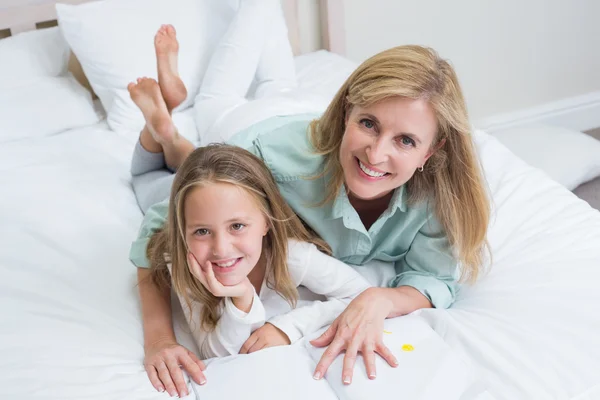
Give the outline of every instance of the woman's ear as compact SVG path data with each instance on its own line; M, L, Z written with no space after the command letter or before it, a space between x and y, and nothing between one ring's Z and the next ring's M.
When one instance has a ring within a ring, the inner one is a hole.
M446 142L446 139L444 138L432 149L430 151L425 157L424 161L426 161L436 152L443 147Z
M263 236L266 236L268 233L270 229L268 222L265 222L265 228L263 234Z

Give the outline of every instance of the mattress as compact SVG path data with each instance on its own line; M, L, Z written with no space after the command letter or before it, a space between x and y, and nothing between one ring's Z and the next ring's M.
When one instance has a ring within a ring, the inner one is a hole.
M488 237L493 255L488 272L475 286L463 286L453 307L447 310L425 310L390 321L396 332L427 332L438 357L432 357L428 368L420 361L414 364L423 386L416 392L414 375L395 371L396 384L384 387L386 379L363 382L367 389L340 388L333 368L326 381L312 381L311 375L316 351L305 343L209 362L206 389L190 384L190 399L220 398L240 382L259 381L255 388L238 385L247 399L314 398L359 398L358 393L374 393L401 398L408 393L418 393L413 398L429 398L428 391L440 380L436 363L444 357L465 370L465 390L446 398L547 399L600 399L600 228L600 212L523 162L490 136L479 131L475 139L493 200L493 218ZM155 392L143 368L143 338L135 269L128 260L129 247L142 219L130 185L129 163L136 135L115 134L102 123L53 136L0 144L0 276L0 399L167 399L168 395ZM319 76L330 84L329 96L352 69L352 64L319 52L318 59L304 59L305 84L318 85ZM385 265L358 268L373 281L385 281ZM176 318L178 339L190 346L180 314ZM193 118L183 113L179 118L193 129ZM413 327L402 328L409 321L416 321ZM357 379L365 372L357 365ZM343 64L346 69L331 67Z

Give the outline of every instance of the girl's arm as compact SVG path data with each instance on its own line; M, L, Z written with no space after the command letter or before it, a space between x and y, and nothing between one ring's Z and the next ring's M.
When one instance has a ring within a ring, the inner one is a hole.
M215 327L211 332L204 329L199 325L192 329L199 348L201 357L205 359L216 357L225 357L231 355L238 354L242 346L253 332L265 324L265 310L258 296L253 292L253 298L251 308L247 313L237 308L231 298L225 298L220 319ZM191 315L200 315L195 309ZM199 319L195 323L200 324Z
M138 268L138 284L141 303L144 338L144 366L153 386L160 392L166 391L172 396L176 395L183 396L187 395L187 385L179 365L183 366L193 379L199 384L203 384L207 381L202 372L205 368L204 364L190 351L178 344L172 326L172 317L169 288L162 290L155 285L151 278L149 269L143 268Z
M138 284L141 303L143 325L144 331L144 345L145 347L161 341L176 341L176 339L172 325L172 313L170 299L170 291L168 288L162 289L158 288L153 282L148 269L142 268L138 268Z
M215 277L212 264L208 262L204 269L199 264L194 256L189 252L188 259L191 273L201 282L203 286L215 296L224 298L218 322L213 330L207 331L201 324L200 317L202 304L195 302L191 304L191 310L187 307L187 303L183 300L184 312L191 318L193 334L203 358L222 357L234 354L238 354L242 346L254 330L264 325L265 321L265 310L253 286L247 278L237 285L231 286L224 286Z
M319 301L314 302L310 305L295 309L285 314L273 317L268 322L284 332L293 343L302 337L315 331L326 325L331 324L354 298L371 286L360 274L351 267L340 261L319 251L315 245L302 242L290 241L288 260L288 266L292 275L300 285L304 286L315 293L326 296L328 300L323 302Z

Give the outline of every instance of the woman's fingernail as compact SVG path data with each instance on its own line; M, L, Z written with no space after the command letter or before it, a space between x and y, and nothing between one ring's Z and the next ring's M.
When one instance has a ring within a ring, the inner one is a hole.
M371 379L375 379L376 378L376 374L370 374L369 377Z
M206 383L206 379L201 379L200 384L200 385L204 385Z
M351 382L351 378L349 376L345 376L343 379L343 383L348 384L352 383Z
M321 379L321 372L317 371L314 375L313 377L316 381L317 380Z
M163 387L159 387L157 390L162 393L162 391L163 393L165 389Z

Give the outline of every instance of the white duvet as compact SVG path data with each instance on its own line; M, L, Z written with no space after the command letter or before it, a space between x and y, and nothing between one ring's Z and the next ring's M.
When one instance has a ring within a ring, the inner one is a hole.
M389 322L402 341L430 340L415 348L415 369L394 369L394 375L385 375L383 364L378 381L360 380L365 371L358 366L355 390L341 387L332 368L327 381L312 381L311 374L318 354L304 344L211 362L207 372L209 381L204 389L193 385L189 399L216 399L247 382L255 382L243 391L246 399L305 399L366 398L364 393L392 398L437 398L433 390L442 383L449 386L445 398L548 399L600 399L600 213L535 169L530 168L490 136L478 132L477 144L493 197L494 211L489 239L493 252L493 267L477 285L464 288L450 310L428 310ZM128 262L128 249L142 218L130 186L128 169L134 138L115 135L103 124L67 132L55 136L0 144L0 399L167 399L169 395L157 393L150 384L143 367L143 341L134 267ZM424 358L417 351L423 348L440 356ZM432 336L405 336L416 332L431 332ZM462 378L464 392L453 393Z

